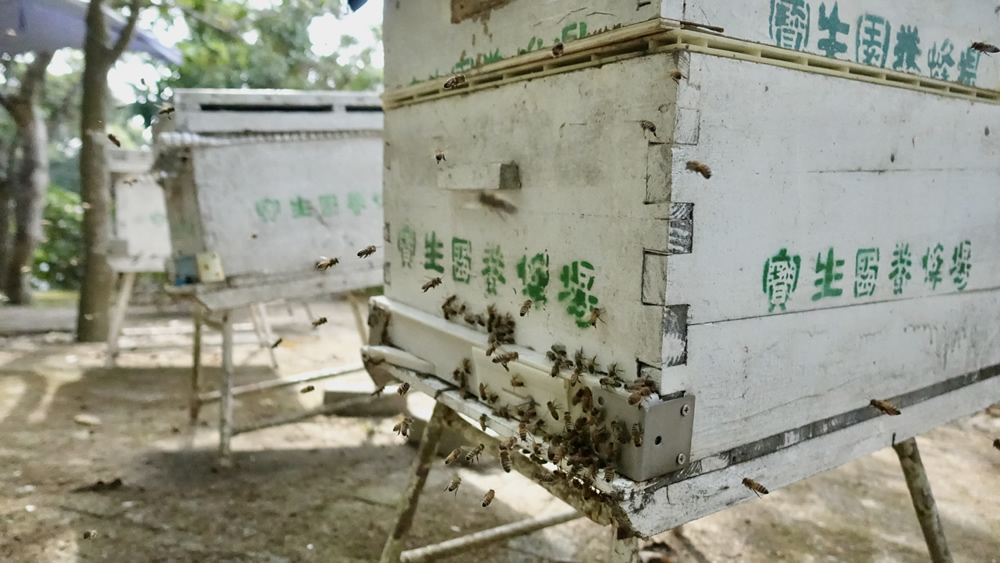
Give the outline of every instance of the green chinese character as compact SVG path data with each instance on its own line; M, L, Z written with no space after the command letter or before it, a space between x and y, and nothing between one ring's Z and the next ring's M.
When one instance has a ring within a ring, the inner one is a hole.
M769 29L769 35L777 46L789 49L801 50L807 47L810 27L810 5L803 0L771 0L770 6Z
M402 228L397 235L397 246L400 253L402 266L408 268L412 268L412 261L416 252L416 234L414 230L407 225Z
M837 54L846 53L848 47L845 43L838 41L837 36L848 34L850 25L839 20L839 7L836 1L828 17L825 3L821 3L819 10L819 30L828 32L828 37L818 41L818 49L823 52L828 57L835 58Z
M769 313L779 306L782 312L786 310L786 304L797 286L801 261L799 255L789 256L786 249L782 248L777 254L768 259L765 263L763 273L763 292L767 295L769 304Z
M275 222L280 212L280 203L277 199L265 198L255 202L255 209L260 219L264 222Z
M893 70L910 72L911 71L919 73L920 69L917 63L917 57L923 53L919 46L920 41L918 28L915 26L902 26L896 36L896 44L893 51L895 58L892 66Z
M516 268L518 276L524 285L522 293L531 299L537 304L544 304L547 300L545 293L550 278L549 269L549 255L540 253L533 256L530 261L526 255L519 261Z
M290 201L290 205L292 210L292 218L312 217L314 213L312 203L308 200L300 196Z
M944 263L944 248L941 244L937 244L933 249L928 248L921 261L923 270L925 271L925 282L932 286L932 290L936 290L936 286L942 281L942 274L941 270Z
M958 67L959 74L956 81L969 86L975 86L976 82L980 57L980 52L970 48L960 54L960 58Z
M436 233L432 231L430 234L425 235L425 251L424 255L425 261L424 266L425 270L432 270L440 273L444 273L444 267L437 262L444 257L441 251L443 248L443 243L438 241Z
M944 40L939 51L937 44L933 44L928 53L927 62L928 68L932 77L944 80L949 80L950 76L949 71L949 67L954 67L955 61L953 57L954 45L950 40Z
M866 14L859 17L856 30L857 35L856 42L856 61L865 64L884 68L887 61L889 44L891 37L891 25L886 19L880 16Z
M487 282L487 295L497 295L497 284L506 284L506 280L503 274L504 264L502 252L499 245L487 245L485 249L485 255L483 260L484 268L481 272Z
M950 274L959 291L964 290L968 284L971 267L971 241L965 240L955 247L952 258L952 266L949 271Z
M503 58L499 51L499 47L491 53L485 53L483 60L484 64L488 64L496 62L501 61Z
M362 194L355 192L350 192L348 195L348 201L347 206L355 216L360 216L362 211L365 207L365 203Z
M891 263L891 270L889 274L889 278L893 283L894 288L893 292L895 296L902 294L905 283L912 278L909 269L912 265L911 255L908 244L897 243L896 248L893 253L893 259Z
M338 215L339 211L339 207L338 200L336 195L322 195L318 198L320 210L320 214L324 217L332 217Z
M821 253L818 254L815 269L815 273L823 273L821 277L815 280L814 285L821 289L812 296L812 301L818 301L823 298L830 297L838 297L842 295L843 290L839 288L834 288L833 283L842 279L844 274L837 272L846 262L843 260L835 260L833 247L828 250L826 262L823 262Z
M873 296L876 285L877 277L879 268L878 264L880 255L878 248L870 248L866 249L858 249L856 256L856 264L854 290L854 297L869 297Z
M586 328L592 326L589 319L589 313L598 305L598 298L590 293L594 284L594 268L588 261L575 261L568 265L563 267L560 278L564 289L557 295L560 302L568 301L567 312L576 319L577 327Z
M469 283L471 279L472 266L471 243L467 240L452 237L452 276L454 281L459 282Z

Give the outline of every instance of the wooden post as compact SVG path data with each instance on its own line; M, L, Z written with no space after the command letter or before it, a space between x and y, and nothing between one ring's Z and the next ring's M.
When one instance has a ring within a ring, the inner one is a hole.
M115 308L112 315L107 341L107 347L105 363L106 367L111 368L115 366L116 360L119 353L119 345L118 340L122 330L129 302L134 289L134 284L136 277L136 272L124 272L122 287L117 298Z
M195 310L193 318L194 327L193 340L193 357L189 403L189 420L192 425L197 422L201 405L201 401L199 395L199 390L201 359L202 331L203 323L202 314L199 310Z
M432 415L425 427L406 491L398 507L397 517L391 534L387 540L380 558L380 563L399 563L404 541L411 527L421 493L426 481L432 461L443 431L443 421L445 413L448 409L441 402L436 402Z
M222 369L220 389L221 396L220 405L220 465L224 467L231 466L231 443L233 423L233 399L232 395L233 361L233 329L230 311L225 311L222 316L222 332L223 336L222 361Z
M953 560L949 550L928 479L914 438L910 438L893 445L900 462L916 514L924 536L933 563L951 563Z

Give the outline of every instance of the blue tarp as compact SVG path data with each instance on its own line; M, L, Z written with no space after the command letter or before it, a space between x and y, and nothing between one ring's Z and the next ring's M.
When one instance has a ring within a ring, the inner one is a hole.
M0 0L0 52L11 54L45 51L53 51L60 48L83 48L86 34L86 17L88 3L81 0ZM136 29L129 47L130 51L143 52L168 63L181 64L183 56L177 49L163 45L152 36ZM106 20L112 42L117 38L125 24L125 18L106 8Z

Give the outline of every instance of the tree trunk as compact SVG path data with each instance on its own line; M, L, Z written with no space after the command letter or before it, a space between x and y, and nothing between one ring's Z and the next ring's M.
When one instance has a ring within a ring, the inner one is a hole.
M0 179L0 288L5 287L6 271L6 265L9 260L10 230L11 204L12 200L10 187L11 179L6 175Z
M35 249L42 236L42 221L45 197L49 182L49 165L47 151L48 139L46 126L40 107L30 100L25 111L30 114L19 128L22 146L19 168L15 176L14 192L16 229L10 250L5 283L6 292L12 304L31 304L30 272L34 261Z

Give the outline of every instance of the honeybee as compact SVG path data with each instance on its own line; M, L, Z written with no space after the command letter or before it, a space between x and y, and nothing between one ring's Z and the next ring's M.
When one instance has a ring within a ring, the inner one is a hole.
M592 374L596 374L598 365L596 361L596 355L590 359L585 362L585 367L588 373Z
M519 428L518 433L520 438L522 442L527 442L527 432L528 434L527 425L523 420L519 424Z
M501 465L505 472L510 473L511 469L511 462L510 458L509 453L506 449L501 449L499 452L499 456Z
M760 497L761 494L768 494L769 490L759 483L752 479L748 478L742 478L742 484Z
M128 178L124 180L123 179L123 184L130 186L135 184L136 182L137 184L138 179L133 177L134 178Z
M456 448L445 458L444 463L447 465L449 465L457 460L462 453L462 448Z
M488 397L488 393L486 384L480 381L479 386L479 390L480 398L484 401L486 401Z
M517 212L518 208L514 205L501 197L485 192L481 192L478 199L481 204L494 210L513 214Z
M698 161L688 161L686 164L686 168L687 170L699 173L706 179L710 179L712 175L712 172L708 165Z
M555 355L562 358L566 358L567 352L565 346L560 344L554 344L549 348Z
M447 90L454 89L466 83L466 78L464 74L457 74L450 78L444 83L443 87Z
M283 342L283 338L279 337L271 346L272 349L276 348Z
M525 385L523 381L521 381L517 375L515 375L511 377L510 382L511 386L516 388L519 387L524 387Z
M502 451L509 450L515 445L517 441L517 437L511 437L501 439L498 444L498 449Z
M170 117L171 119L171 114L175 112L175 107L171 106L166 106L158 112L158 115L167 115L169 119Z
M633 444L637 447L641 447L643 443L642 428L638 423L634 423L632 427L632 436Z
M563 412L564 430L566 432L570 432L572 424L571 411L567 410Z
M612 430L614 434L615 438L619 443L624 444L628 443L629 439L628 433L625 427L624 423L617 420L613 420L610 424Z
M497 364L501 364L505 370L509 371L508 364L509 362L518 360L518 352L515 351L497 355L497 356L492 358L493 363Z
M439 150L437 151L436 151L434 156L435 156L436 161L439 165L442 161L446 161L445 154L443 150Z
M487 426L488 417L485 413L480 416L479 420L482 431L486 432Z
M484 444L480 443L479 445L472 449L467 453L465 458L467 463L471 463L474 461L478 461L479 457L485 448Z
M574 353L574 362L577 367L582 369L584 365L585 358L584 357L584 351L582 348Z
M333 257L335 258L320 257L320 259L315 266L317 270L324 271L333 266L339 264L339 258Z
M902 414L897 408L885 401L874 399L872 399L869 405L885 414L892 416Z
M675 82L679 83L680 81L681 80L687 78L682 74L680 70L675 70L671 72L671 77Z
M613 363L609 364L607 368L608 376L617 380L620 379L618 374L622 371L618 368L617 363Z
M654 137L658 139L656 128L655 124L650 121L646 120L640 120L639 123L643 131L644 137L646 131L652 133Z
M500 344L496 342L492 342L485 350L485 354L487 357L491 356L495 352L499 345Z
M121 143L118 139L117 137L110 133L108 133L107 136L110 141L117 147L119 148L121 147Z
M604 377L600 379L600 384L602 388L609 389L613 389L618 387L622 384L614 378L610 377Z
M494 414L503 418L508 419L510 418L509 410L507 406L502 406L494 408Z
M564 53L564 43L560 42L554 45L552 49L552 53L553 57L561 57Z
M557 404L553 401L547 401L547 407L552 417L557 421L559 420L559 415L558 408Z
M496 403L498 399L498 394L496 393L491 393L493 392L489 393L488 399L487 399L490 404L494 404Z
M461 477L457 476L454 476L451 481L449 485L446 489L447 492L455 492L457 496L457 491L462 481Z
M578 366L574 370L571 374L570 379L570 386L577 386L580 382L580 377L582 374L582 367Z
M393 428L393 431L397 433L397 435L402 435L403 437L407 437L409 433L413 420L413 418L409 416L404 416L403 419L396 423Z
M422 287L423 292L427 292L429 290L439 286L442 282L442 277L435 277L426 282ZM369 248L374 248L373 246Z
M1000 52L1000 48L994 45L988 43L982 42L973 42L970 48L977 51L988 55Z
M561 360L557 359L553 365L550 373L551 377L557 377L561 371L562 365Z
M366 258L372 255L377 251L376 246L372 245L369 245L360 250L356 255L360 258Z
M559 464L566 455L565 448L560 445L558 446L550 446L548 453L548 456L551 462L555 464Z
M409 390L411 385L407 382L403 382L397 389L397 393L401 396L405 395Z
M87 540L96 538L98 534L96 530L86 530L88 531L84 531L82 535L83 539Z
M300 390L300 393L303 394L311 392L315 390L315 387L312 385L308 385Z
M993 440L993 445L996 449L1000 450L1000 438Z
M255 233L251 233L248 237L250 239L257 239L258 237L259 236Z
M530 309L532 305L532 300L528 299L522 305L520 309L520 316L522 317L526 316Z
M575 394L571 403L575 405L579 403L584 411L590 410L593 404L593 395L591 390L587 387L580 387Z
M442 310L445 320L449 320L451 315L457 314L457 310L453 306L454 301L457 299L457 295L451 295L446 299L442 305Z
M598 321L604 322L601 317L604 312L604 308L593 308L589 317L589 321L592 327L596 327Z
M493 500L495 496L495 492L493 489L489 489L486 493L483 499L482 504L483 507L488 507Z
M328 322L326 317L320 317L311 322L313 327L317 327Z
M532 424L528 425L528 429L529 433L533 434L537 434L545 422L542 418L537 418Z

